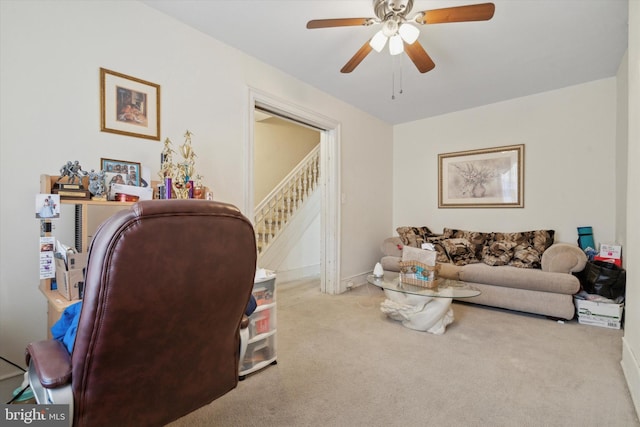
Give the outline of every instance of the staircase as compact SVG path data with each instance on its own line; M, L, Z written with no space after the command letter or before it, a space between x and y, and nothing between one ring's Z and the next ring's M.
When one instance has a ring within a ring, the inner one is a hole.
M291 221L296 213L311 196L316 189L319 181L319 160L320 146L318 145L283 179L255 209L254 227L256 235L256 240L259 257L272 244Z

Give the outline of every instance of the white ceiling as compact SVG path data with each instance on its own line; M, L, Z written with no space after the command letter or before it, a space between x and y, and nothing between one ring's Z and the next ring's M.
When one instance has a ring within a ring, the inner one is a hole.
M495 16L490 21L421 25L420 42L437 65L434 70L421 75L406 55L391 57L386 49L379 53L372 51L351 74L341 74L339 70L377 30L380 26L331 28L307 30L305 25L310 19L374 17L371 0L143 0L146 4L348 103L392 124L397 124L596 80L615 76L627 47L628 0L493 0L496 7ZM413 12L437 8L482 3L486 0L414 0Z

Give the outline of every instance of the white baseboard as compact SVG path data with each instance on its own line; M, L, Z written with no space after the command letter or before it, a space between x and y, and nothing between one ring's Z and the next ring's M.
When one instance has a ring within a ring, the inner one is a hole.
M621 366L634 404L637 416L640 416L640 373L639 362L636 358L626 339L623 337L623 342Z
M295 280L299 280L311 276L320 275L320 263L315 265L307 266L285 271L281 270L276 270L277 281L281 283L287 282Z
M367 276L373 273L372 271L365 272L355 275L341 279L338 293L342 293L359 286L363 285L367 283Z

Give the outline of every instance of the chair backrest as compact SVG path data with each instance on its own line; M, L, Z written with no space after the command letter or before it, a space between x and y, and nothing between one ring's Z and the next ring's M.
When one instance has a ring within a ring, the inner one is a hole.
M232 205L204 200L156 200L140 202L108 219L96 232L89 249L83 305L72 355L72 387L74 398L74 425L163 425L209 403L234 388L238 382L239 326L253 286L256 263L256 245L252 224Z

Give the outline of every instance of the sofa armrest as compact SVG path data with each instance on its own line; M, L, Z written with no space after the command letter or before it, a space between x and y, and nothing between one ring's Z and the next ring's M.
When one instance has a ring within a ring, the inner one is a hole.
M555 243L546 250L542 255L541 264L542 270L547 272L574 273L580 272L585 268L587 261L586 254L576 245L565 243Z
M402 248L404 245L401 239L397 237L389 237L384 240L380 248L380 249L384 256L402 257Z
M69 383L71 379L71 357L63 343L56 340L47 340L30 343L27 347L25 356L27 365L33 364L39 380L43 387L48 388L56 388Z

